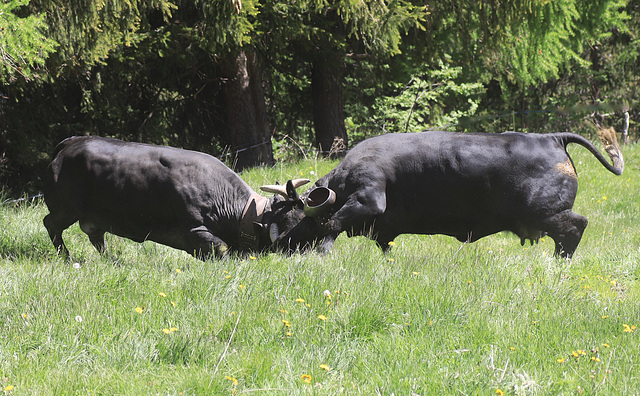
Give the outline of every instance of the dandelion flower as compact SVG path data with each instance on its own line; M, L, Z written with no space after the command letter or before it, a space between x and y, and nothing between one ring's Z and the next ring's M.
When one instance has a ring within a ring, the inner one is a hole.
M500 396L504 396L504 392L500 389L498 388L495 393Z
M27 317L26 313L22 313L22 317L25 319L27 319Z
M323 295L328 298L331 298L331 294L329 290L324 290Z
M176 273L181 273L182 271L178 268L175 269Z
M13 390L14 389L14 385L10 385L6 386L3 390L5 392L9 392Z
M227 275L226 274L225 279L230 279L231 277L231 275Z
M602 346L606 348L609 348L611 346L609 344L605 343L603 343Z
M304 303L305 301L305 300L301 298L297 298L295 301L295 302Z
M174 332L178 331L178 328L176 327L171 327L170 330L170 332Z
M572 353L572 356L577 358L578 356L579 358L579 354L575 351L570 352Z
M169 302L171 303L171 305L175 307L176 305L177 304L173 301Z
M225 376L225 379L229 380L234 384L232 385L237 386L238 384L238 380L236 378L228 376Z
M395 246L395 242L394 241L390 241L389 243L388 241L388 246Z
M255 256L251 255L249 258L252 260L256 260L257 258Z
M282 321L286 328L287 326L287 328L291 327L291 325L289 321L285 319L282 319Z
M246 287L242 284L240 284L239 287L240 289L244 289Z
M136 313L141 314L143 313L143 308L141 307L136 307L135 310Z
M169 334L171 333L170 329L165 328L161 330L163 331L162 332L165 334Z
M325 315L319 315L318 318L319 319L324 321L328 319L327 318Z
M311 383L312 378L311 375L305 374L304 373L301 377L302 380L307 383Z
M563 363L565 360L565 358L560 358L558 359L557 360L558 363Z
M319 367L324 370L329 371L332 369L326 364L321 364Z
M627 333L633 332L633 329L627 324L623 324L623 331Z
M168 297L167 296L164 292L160 292L159 295L160 296L164 298Z

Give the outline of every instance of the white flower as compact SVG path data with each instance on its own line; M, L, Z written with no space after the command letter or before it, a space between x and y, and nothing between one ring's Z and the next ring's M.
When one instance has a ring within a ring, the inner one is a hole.
M78 315L75 318L76 321L78 322L82 322L83 320L82 316Z
M80 263L78 262L74 262L72 265L73 268L76 269L80 269L81 267Z
M326 297L331 297L331 294L329 290L324 290L323 295Z

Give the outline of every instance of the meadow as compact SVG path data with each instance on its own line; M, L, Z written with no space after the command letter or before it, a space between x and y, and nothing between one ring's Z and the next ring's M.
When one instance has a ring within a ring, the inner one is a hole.
M504 232L467 245L447 236L399 236L390 252L383 254L368 238L339 236L332 253L287 256L274 253L201 262L182 252L150 242L139 244L107 234L108 256L100 257L76 224L63 235L74 258L69 264L56 255L41 220L48 211L41 199L0 206L0 393L7 395L196 395L252 394L261 395L424 395L442 394L521 395L640 395L640 145L625 146L626 170L621 177L608 173L586 149L573 145L568 147L578 171L580 187L574 211L586 216L590 223L572 261L553 258L553 240L544 237L539 244L521 246L518 237ZM245 171L241 176L253 187L302 176L317 180L337 163L310 159L297 163Z

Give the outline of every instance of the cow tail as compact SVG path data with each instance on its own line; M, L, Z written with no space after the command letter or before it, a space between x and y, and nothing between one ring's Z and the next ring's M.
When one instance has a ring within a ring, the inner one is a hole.
M563 133L562 138L565 148L568 144L573 143L579 144L589 150L600 162L607 170L617 175L621 175L624 168L624 161L621 149L618 143L616 133L613 128L601 129L598 132L599 137L603 145L613 164L612 166L592 143L585 138L579 135L571 133Z

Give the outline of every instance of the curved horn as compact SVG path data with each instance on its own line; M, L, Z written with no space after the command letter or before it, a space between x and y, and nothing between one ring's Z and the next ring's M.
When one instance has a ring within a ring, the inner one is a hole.
M297 188L310 182L310 180L305 178L306 179L295 179L291 180L294 188Z
M289 195L286 189L286 185L267 185L259 187L261 190L267 192L278 194L288 199ZM308 179L294 179L290 181L295 189L310 182L310 180Z
M288 195L286 191L286 186L282 185L267 185L263 186L259 186L261 190L266 192L278 194L288 199Z
M304 212L307 217L317 217L325 214L328 210L336 201L336 195L334 191L326 187L317 187L310 192L307 197L304 204Z

